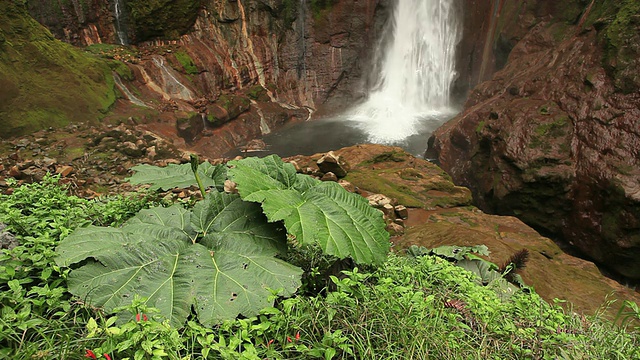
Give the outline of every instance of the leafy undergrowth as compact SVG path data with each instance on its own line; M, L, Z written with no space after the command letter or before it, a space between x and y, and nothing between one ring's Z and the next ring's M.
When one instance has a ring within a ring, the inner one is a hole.
M441 258L428 255L415 258L391 255L382 263L332 276L330 290L276 300L274 305L262 309L258 315L225 321L219 325L203 326L191 315L183 327L172 326L157 310L148 306L146 299L134 295L129 304L114 310L118 316L86 305L83 298L74 298L69 294L65 280L69 273L54 264L55 247L80 225L119 226L142 209L160 205L148 195L88 201L68 195L52 176L40 183L18 187L11 196L0 196L0 219L17 238L20 246L0 253L0 358L15 359L160 359L524 359L634 359L640 358L638 329L631 320L640 320L637 304L625 303L617 326L596 316L587 317L565 312L560 307L547 304L534 293L517 292L505 300L489 287L479 285L473 274ZM312 265L304 270L316 274L331 263L317 244L309 248L295 246L287 257L288 262L301 263L308 257ZM301 278L306 283L314 276ZM313 287L303 282L303 288Z

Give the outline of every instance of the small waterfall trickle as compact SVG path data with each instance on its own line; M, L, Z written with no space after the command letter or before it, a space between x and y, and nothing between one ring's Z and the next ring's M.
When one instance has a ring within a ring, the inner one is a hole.
M195 99L194 93L186 86L178 80L177 75L174 70L166 65L164 57L157 55L153 55L152 60L155 66L160 70L163 86L162 91L167 97L190 101Z
M123 45L127 45L129 44L127 28L126 23L126 14L124 4L124 0L115 0L114 5L115 28L117 37L118 44Z
M461 26L457 17L455 0L398 0L389 31L393 32L392 39L378 51L384 51L376 84L371 91L367 101L356 108L350 116L367 135L370 142L381 143L395 143L417 133L420 123L441 115L453 113L450 102L450 90L456 76L455 65L455 48L461 37Z
M129 101L134 104L138 106L150 108L151 107L136 97L125 85L122 81L119 75L115 72L112 72L115 84L122 92Z

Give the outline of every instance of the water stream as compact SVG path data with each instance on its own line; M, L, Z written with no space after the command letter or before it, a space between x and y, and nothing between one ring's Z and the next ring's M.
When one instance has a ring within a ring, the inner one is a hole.
M128 45L129 41L128 40L127 28L126 27L125 10L123 0L115 0L114 7L115 27L118 43L120 45Z
M122 92L129 101L134 104L138 106L150 108L150 106L146 104L134 95L126 86L122 81L119 75L115 72L112 72L115 84Z
M432 123L436 127L441 124L441 119L455 113L450 102L451 86L456 77L455 64L455 48L461 37L462 30L456 9L455 0L399 0L394 10L394 19L390 22L388 31L393 32L393 38L379 50L384 54L377 79L367 101L354 109L349 117L353 121L366 133L369 141L376 143L395 143L417 133L425 123Z

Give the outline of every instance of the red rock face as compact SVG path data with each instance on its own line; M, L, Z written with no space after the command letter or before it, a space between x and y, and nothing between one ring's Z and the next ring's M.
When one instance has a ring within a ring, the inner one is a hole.
M532 28L514 48L504 69L496 73L492 80L482 83L472 91L463 112L436 132L434 146L442 165L458 183L471 187L480 206L488 211L518 216L529 224L548 233L560 235L581 252L627 277L640 278L640 178L640 94L628 72L626 81L620 81L620 74L605 53L603 35L606 28L568 26L564 23L542 22ZM627 31L634 35L617 54L633 52L640 45L639 24ZM620 87L619 83L632 84L633 91ZM574 23L582 25L585 20L579 19Z
M68 1L30 0L28 3L28 9L32 16L39 22L49 28L52 33L59 39L80 46L84 46L99 43L115 42L115 36L112 15L109 8L109 0L94 0L82 1L76 0Z
M114 58L125 61L132 75L128 80L124 75L119 86L126 98L131 98L124 89L137 98L130 101L162 112L161 119L171 115L177 119L190 119L194 113L202 113L205 118L216 117L212 109L228 111L225 96L243 96L248 104L252 96L260 103L271 102L279 106L248 105L258 121L239 120L238 114L225 120L225 126L235 132L222 131L225 136L207 141L226 146L213 146L207 153L219 155L263 133L267 124L274 131L282 121L266 124L270 118L284 119L299 118L301 109L308 113L305 109L336 111L364 94L366 73L375 41L388 7L388 0L334 1L320 10L308 2L268 0L206 0L203 4L196 21L190 31L172 40L160 39L138 43L132 48L115 50ZM71 5L62 9L62 15L53 12L51 3L34 1L30 12L62 39L78 45L85 45L97 42L115 43L113 17L107 0L93 0L88 3L78 1L80 13ZM187 142L194 141L193 127L183 120L170 136L189 133ZM98 23L109 25L100 27L97 37L85 39L85 29ZM256 87L263 89L259 99L255 97ZM212 121L213 134L220 133ZM131 32L129 39L140 38ZM263 121L257 114L263 112ZM263 111L275 111L269 115Z

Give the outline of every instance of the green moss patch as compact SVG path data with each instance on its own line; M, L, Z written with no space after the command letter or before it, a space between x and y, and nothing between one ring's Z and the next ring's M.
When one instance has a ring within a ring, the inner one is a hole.
M101 117L115 101L116 95L110 69L104 61L93 57L69 45L54 39L50 32L30 17L23 6L17 5L12 1L0 2L0 38L6 39L0 43L0 83L3 95L0 95L0 114L4 127L0 136L7 137L29 133L42 128L62 126L70 122L81 121L94 121Z
M189 54L184 51L178 51L174 54L177 60L181 65L186 73L190 75L194 75L199 73L199 71L193 60L189 55Z

